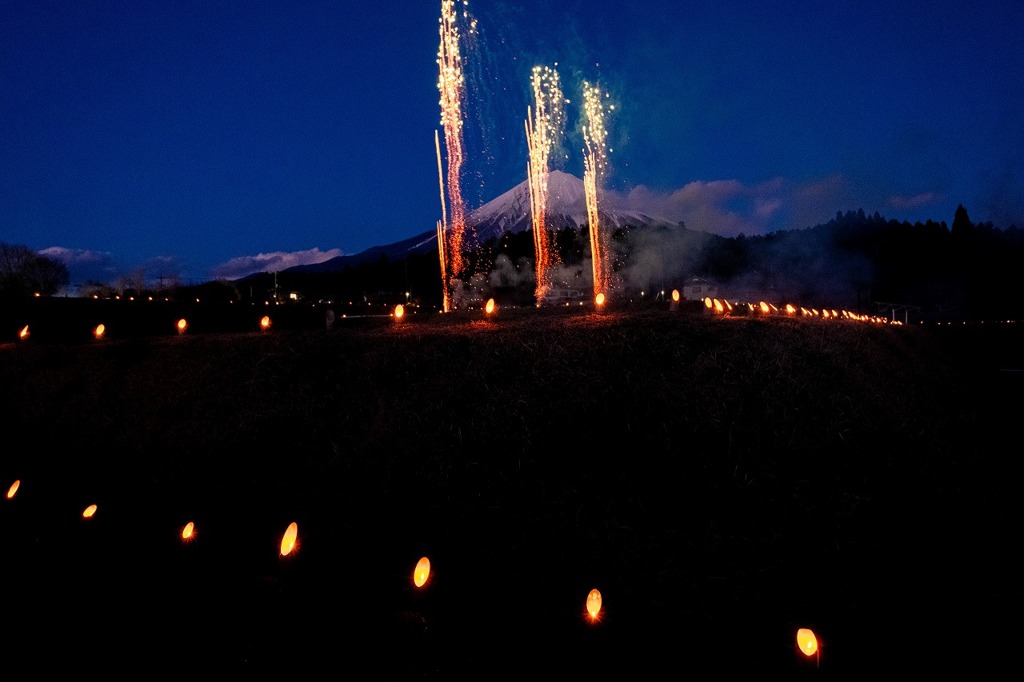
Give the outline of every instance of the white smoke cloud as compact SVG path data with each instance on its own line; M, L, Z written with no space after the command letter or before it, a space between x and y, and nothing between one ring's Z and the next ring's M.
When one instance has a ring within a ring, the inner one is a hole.
M281 271L294 266L317 264L345 254L341 249L330 249L324 252L315 247L311 249L291 252L278 252L262 253L252 256L238 256L215 266L211 270L211 275L217 279L238 279L254 273Z
M488 276L488 282L491 287L502 288L511 288L535 282L535 276L532 265L528 260L522 259L517 263L513 263L508 255L501 253L495 259L494 266Z

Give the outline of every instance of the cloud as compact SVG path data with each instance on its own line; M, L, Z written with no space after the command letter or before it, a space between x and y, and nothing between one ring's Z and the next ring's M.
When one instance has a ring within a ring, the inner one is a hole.
M341 249L333 249L322 251L315 247L307 250L291 252L278 252L262 253L252 256L238 256L211 268L211 275L216 279L238 279L254 273L280 271L294 266L316 264L345 254Z
M112 280L119 272L119 267L113 255L107 252L84 249L77 249L59 246L53 246L37 251L40 255L62 263L68 268L70 282L74 285L92 281L105 283Z
M682 187L668 192L658 192L642 185L633 188L623 199L626 205L637 210L653 212L675 222L682 222L690 229L727 237L760 235L781 230L804 229L824 222L833 217L838 207L849 207L854 193L844 176L835 175L818 179L798 182L779 177L751 184L734 179L690 182Z
M910 196L902 195L893 196L888 199L888 205L896 209L904 210L918 208L936 201L939 197L933 192L925 192Z

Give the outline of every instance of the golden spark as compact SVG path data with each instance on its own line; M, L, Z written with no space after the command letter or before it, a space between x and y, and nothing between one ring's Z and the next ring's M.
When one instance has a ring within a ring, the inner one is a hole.
M462 251L465 237L465 210L461 190L461 174L464 157L462 104L465 92L465 82L459 42L460 37L454 0L442 0L439 27L440 41L437 62L439 69L438 87L440 95L441 123L444 131L447 166L448 195L451 212L450 224L446 225L447 242L443 248L448 261L445 268L448 277L459 277L465 268ZM445 288L450 286L446 279Z
M594 292L605 292L610 290L611 274L607 241L601 230L598 209L598 189L607 167L607 131L604 118L603 94L599 87L583 81L584 112L587 123L583 129L585 146L584 155L584 187L586 202L591 250Z
M557 71L550 67L534 66L531 81L533 90L535 110L528 109L528 116L525 125L529 156L527 167L527 175L531 206L532 228L535 248L536 298L539 303L551 288L549 268L558 262L557 254L553 250L553 238L546 228L547 188L550 155L558 145L564 129L564 100Z

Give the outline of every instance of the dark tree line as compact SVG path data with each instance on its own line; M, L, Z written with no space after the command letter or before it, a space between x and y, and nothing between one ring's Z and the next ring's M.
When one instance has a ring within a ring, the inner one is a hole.
M974 224L960 205L950 227L944 222L902 222L859 211L837 212L833 219L811 228L729 238L687 229L684 224L620 228L611 235L612 267L626 289L668 290L697 275L712 281L723 291L754 291L777 300L819 307L840 307L870 312L882 301L982 316L1024 314L1024 231L1015 226L1000 230L989 223ZM436 251L399 258L380 256L348 264L334 272L287 271L255 275L233 282L210 282L199 286L174 288L172 298L258 302L297 290L306 301L327 300L378 303L416 302L435 309L441 305L441 273ZM531 306L534 302L534 245L531 231L523 231L492 239L467 252L466 280L506 303ZM20 247L4 247L0 269L4 294L52 293L67 283L66 268ZM567 277L589 278L589 233L586 227L567 227L552 233L557 259ZM490 276L499 270L511 276Z
M1000 230L989 223L974 224L962 206L957 209L952 225L930 220L923 223L891 220L859 210L838 213L829 221L811 228L728 238L688 229L683 225L618 228L611 236L613 268L628 289L674 288L695 275L714 281L721 289L748 290L807 306L840 307L870 312L880 301L962 312L966 315L1024 314L1024 231L1015 226ZM401 301L406 292L426 306L441 305L440 267L436 253L421 253L402 259L379 258L351 265L333 273L278 273L278 287L301 290L306 298ZM532 271L534 256L533 235L527 230L487 241L467 253L467 277L509 303L532 305L534 281L530 278L493 284L487 277L505 258ZM590 250L588 228L564 228L552 234L559 263L567 270L585 272ZM273 287L273 274L265 274L234 284L233 296L263 298ZM639 267L656 256L661 270Z
M25 246L0 243L0 299L10 299L27 298L37 294L50 296L57 293L69 284L69 273L65 264L39 254Z
M972 224L965 207L959 205L951 228L944 223L886 220L877 213L868 216L862 210L839 213L828 223L804 230L784 231L757 237L742 237L718 243L710 250L701 274L727 281L745 277L765 288L783 292L800 299L821 298L823 304L866 307L878 302L898 303L931 308L959 309L966 315L987 315L1024 312L1024 282L1019 275L1024 264L1024 231L1014 226L1001 231L989 223Z

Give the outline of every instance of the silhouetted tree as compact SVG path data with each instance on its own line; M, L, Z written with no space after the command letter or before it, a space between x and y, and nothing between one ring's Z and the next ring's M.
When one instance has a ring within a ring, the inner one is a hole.
M956 238L971 233L974 227L969 218L967 211L963 205L959 204L955 212L951 232Z
M53 295L69 283L69 274L66 265L41 255L22 245L12 245L0 243L0 298L17 298L31 296L36 293L44 295Z

